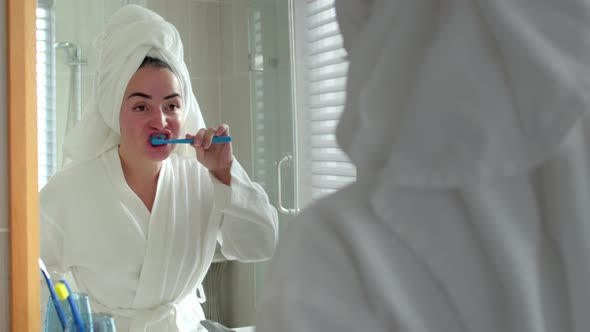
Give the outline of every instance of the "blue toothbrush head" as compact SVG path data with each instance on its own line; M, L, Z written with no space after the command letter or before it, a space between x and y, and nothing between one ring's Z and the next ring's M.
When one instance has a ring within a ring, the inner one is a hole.
M153 146L157 146L166 144L166 141L165 143L166 136L163 134L156 134L151 137L150 142Z

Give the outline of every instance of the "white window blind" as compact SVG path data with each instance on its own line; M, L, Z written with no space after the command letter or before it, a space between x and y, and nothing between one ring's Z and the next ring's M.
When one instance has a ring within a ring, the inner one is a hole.
M345 97L346 76L348 68L345 51L342 44L342 39L336 19L334 0L309 0L306 5L307 25L307 47L309 70L308 74L309 108L309 127L311 149L310 150L312 199L316 199L354 181L356 177L356 170L354 166L336 144L335 129L344 107Z
M255 139L254 146L254 161L255 179L263 188L268 188L268 177L266 164L268 157L268 152L266 148L266 144L269 140L266 134L266 123L268 120L265 114L266 110L265 105L265 84L263 56L262 29L262 12L254 7L250 14L250 53L251 93Z
M54 42L54 23L53 0L38 0L36 14L36 66L38 129L38 184L40 189L44 186L47 181L56 171L56 132L55 99L55 71L54 50L53 46Z

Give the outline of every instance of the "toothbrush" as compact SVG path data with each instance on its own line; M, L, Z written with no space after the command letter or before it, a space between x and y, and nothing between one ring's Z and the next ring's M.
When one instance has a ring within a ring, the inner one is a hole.
M165 139L165 135L158 134L151 137L151 141L150 141L152 145L157 146L167 144L176 144L183 143L192 144L194 141L194 139ZM231 136L214 136L211 143L213 144L220 143L228 143L232 141Z
M64 331L65 331L66 327L66 319L65 314L61 306L50 277L44 264L42 260L39 257L39 264L40 268L48 287L52 301L56 310L59 320Z
M79 309L75 301L70 294L71 294L71 290L69 286L65 280L60 280L60 282L56 284L55 289L58 296L62 301L66 299L68 300L70 307L78 332L85 332L84 325L80 313Z

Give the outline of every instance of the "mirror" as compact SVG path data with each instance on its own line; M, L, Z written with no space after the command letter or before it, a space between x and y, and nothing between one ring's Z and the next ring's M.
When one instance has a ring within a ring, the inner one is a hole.
M192 72L194 89L208 122L224 121L231 125L236 155L253 180L263 185L284 224L305 204L353 180L356 176L354 168L337 148L333 133L344 103L345 78L347 66L335 18L332 0L295 1L291 0L155 0L133 1L110 0L94 1L59 0L38 2L70 9L69 14L54 13L56 35L44 50L52 54L47 64L60 82L48 96L52 98L50 103L40 104L39 113L34 104L37 87L35 76L35 22L36 0L7 0L9 116L9 176L13 184L10 188L11 322L13 331L39 331L38 209L37 190L58 168L61 157L58 147L62 143L67 123L64 119L71 100L73 105L83 104L90 88L90 77L96 56L90 46L94 37L91 31L98 32L109 16L124 3L139 3L155 10L178 26L185 45L192 55L188 62ZM228 325L247 325L251 323L257 290L264 287L264 264L237 264L225 268L221 296L217 302L228 317ZM49 141L39 127L39 145L32 134L37 132L37 114L40 120L52 120L53 124L47 127L54 130L54 149L43 145ZM79 93L70 93L71 77L81 76ZM37 147L55 167L43 174L43 154L37 155ZM67 64L72 55L78 54L85 62ZM42 118L42 107L55 117ZM77 66L82 67L79 72L70 69ZM214 298L209 297L209 302L217 305ZM207 38L211 34L219 39Z
M136 1L106 0L38 0L37 18L38 72L37 81L39 120L39 187L43 186L52 175L62 167L64 161L61 149L67 132L81 118L93 84L93 76L98 57L93 42L113 14L122 6L129 3L139 4L156 12L176 27L183 41L185 60L190 73L192 86L207 124L213 126L223 122L230 125L234 154L251 178L262 185L274 203L277 199L279 186L282 205L292 209L295 205L294 184L294 168L291 163L282 164L281 179L277 179L276 162L284 156L294 154L293 70L291 62L292 42L290 25L292 12L290 0L235 0L213 1L189 0L150 0ZM208 300L203 306L207 317L228 326L240 326L253 325L257 293L264 287L264 264L248 264L219 262L212 266L204 283ZM282 220L292 217L289 213L280 214Z

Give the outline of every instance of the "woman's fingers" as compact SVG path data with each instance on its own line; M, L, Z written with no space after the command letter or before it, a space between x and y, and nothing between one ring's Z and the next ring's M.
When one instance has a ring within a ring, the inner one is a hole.
M212 128L203 128L198 131L194 137L194 139L193 146L198 147L202 147L206 149L209 148L210 145L216 129Z
M196 148L202 147L203 149L207 149L211 146L212 142L214 136L229 136L229 126L226 124L221 124L216 128L202 128L193 136L189 134L186 135L186 138L191 138L195 140L192 145Z
M229 136L229 126L226 124L220 124L217 128L215 132L215 136Z

